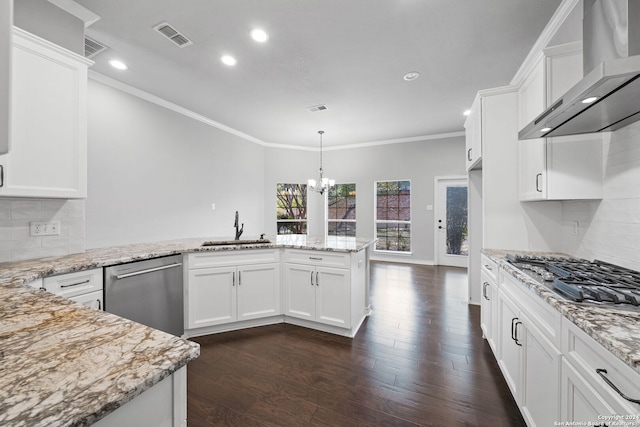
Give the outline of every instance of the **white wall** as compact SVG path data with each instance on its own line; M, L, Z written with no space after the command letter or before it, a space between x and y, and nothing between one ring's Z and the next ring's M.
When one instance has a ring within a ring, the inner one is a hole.
M325 151L323 162L325 176L335 179L337 183L356 183L357 199L357 237L369 238L374 237L374 182L385 180L411 180L412 190L412 255L384 255L374 254L375 258L406 262L432 263L434 259L433 211L427 211L427 205L434 205L434 177L444 175L465 175L464 152L464 137L456 137L403 143ZM269 148L265 151L265 205L267 210L265 228L269 234L275 234L276 212L275 188L278 182L297 182L304 183L310 178L316 178L319 165L319 152ZM322 195L311 193L309 197L309 222L310 234L322 233Z
M263 232L264 214L263 180L264 176L263 147L157 105L93 80L89 80L88 105L88 196L86 202L86 248L188 237L229 237L234 235L233 220L236 209L245 225L243 237L256 236ZM211 203L216 203L216 210L211 209Z
M640 270L640 121L614 132L605 134L604 155L604 185L602 201L588 202L565 202L563 206L563 233L564 251L570 254L588 259L598 259L634 269ZM573 221L577 221L579 225L579 236L572 235Z

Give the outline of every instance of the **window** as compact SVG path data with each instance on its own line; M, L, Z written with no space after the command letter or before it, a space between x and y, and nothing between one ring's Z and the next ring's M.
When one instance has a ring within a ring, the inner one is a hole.
M410 252L411 248L410 193L410 181L384 181L382 182L376 182L376 236L378 240L376 244L376 250L399 252Z
M277 234L307 234L307 184L291 184L277 183Z
M328 190L328 236L341 236L356 237L356 184L337 184Z

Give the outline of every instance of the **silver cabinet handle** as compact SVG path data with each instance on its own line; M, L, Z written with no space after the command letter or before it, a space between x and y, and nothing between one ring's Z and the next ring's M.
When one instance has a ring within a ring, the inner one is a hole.
M484 282L483 287L483 296L486 300L490 300L487 296L487 295L486 291L489 284L488 282Z
M596 369L596 373L615 391L624 399L631 402L638 404L640 404L640 399L634 399L627 396L616 386L613 383L606 375L608 370L604 369Z
M232 275L232 286L235 286L235 272L233 272Z
M4 166L2 165L0 165L0 187L3 187L4 185Z
M542 178L542 173L538 173L537 175L536 173L536 179L535 184L537 193L538 192L542 192L542 188L541 190L539 183L541 176Z
M71 284L63 285L60 286L60 288L65 288L77 286L84 284L90 283L91 280L89 279L83 281Z
M489 265L485 264L484 266L487 270L492 271L492 267Z
M467 159L468 161L472 161L471 154L472 148L469 148L467 152Z
M319 272L316 272L316 286L319 286Z
M241 283L241 271L239 271L238 274L238 284L240 287Z
M310 282L311 286L314 286L313 279L313 271L311 271L310 274Z
M130 273L125 274L121 275L114 275L113 278L118 280L123 279L129 277L145 274L153 272L171 268L177 267L182 265L182 263L176 263L168 265L157 267Z
M311 260L322 261L322 258L320 257L311 257L310 255L309 259Z

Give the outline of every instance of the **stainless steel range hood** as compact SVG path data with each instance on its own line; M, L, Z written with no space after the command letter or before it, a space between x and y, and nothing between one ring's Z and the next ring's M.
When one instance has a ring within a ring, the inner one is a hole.
M584 9L583 26L583 43L584 49L583 60L584 78L551 106L519 132L519 139L527 139L590 133L616 130L640 119L640 0L583 0Z

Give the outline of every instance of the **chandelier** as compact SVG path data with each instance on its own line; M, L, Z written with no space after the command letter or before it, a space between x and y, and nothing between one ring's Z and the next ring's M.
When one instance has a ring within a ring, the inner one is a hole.
M320 136L320 156L319 181L312 179L308 179L308 186L310 190L315 191L323 195L326 189L327 190L335 185L335 180L323 177L322 154L323 154L322 147L322 136L325 132L319 129L318 133Z

